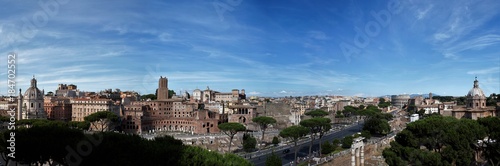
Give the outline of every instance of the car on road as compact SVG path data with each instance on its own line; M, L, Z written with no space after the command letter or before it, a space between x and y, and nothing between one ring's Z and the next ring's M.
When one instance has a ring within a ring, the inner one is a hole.
M285 149L284 151L283 149L283 154L289 153L291 151L289 149Z

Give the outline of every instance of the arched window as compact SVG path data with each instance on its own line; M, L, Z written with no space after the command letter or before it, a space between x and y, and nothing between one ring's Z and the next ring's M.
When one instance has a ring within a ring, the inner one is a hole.
M31 107L34 107L33 103L31 103Z

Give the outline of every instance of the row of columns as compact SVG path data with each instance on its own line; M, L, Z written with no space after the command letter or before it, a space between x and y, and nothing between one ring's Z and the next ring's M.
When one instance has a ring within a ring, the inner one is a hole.
M351 151L351 165L354 166L358 166L356 165L363 166L364 166L364 146L363 146L356 148L352 148Z

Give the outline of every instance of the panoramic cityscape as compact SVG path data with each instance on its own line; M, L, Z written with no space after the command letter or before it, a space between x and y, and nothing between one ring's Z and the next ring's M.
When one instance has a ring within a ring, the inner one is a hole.
M481 165L492 166L500 164L500 40L500 3L492 0L476 1L465 0L436 2L432 1L321 1L317 2L299 1L276 2L235 0L195 1L105 1L40 0L35 2L0 1L9 8L1 11L0 36L1 66L8 69L1 73L0 97L0 165L253 165L258 166L293 165L352 166L375 165Z

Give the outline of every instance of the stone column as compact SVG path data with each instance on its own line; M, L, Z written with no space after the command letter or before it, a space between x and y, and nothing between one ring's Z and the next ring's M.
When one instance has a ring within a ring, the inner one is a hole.
M356 166L355 150L355 148L352 148L351 151L351 166Z
M364 166L364 146L361 146L360 152L361 150L360 155L360 166Z
M355 164L358 165L359 165L360 161L359 162L360 158L360 148L356 148L355 152L356 150L356 160Z

